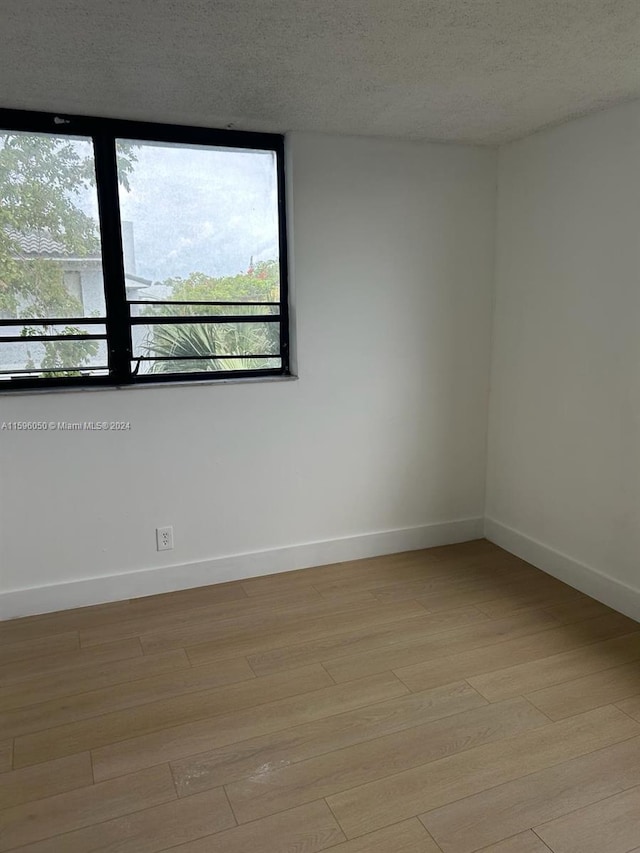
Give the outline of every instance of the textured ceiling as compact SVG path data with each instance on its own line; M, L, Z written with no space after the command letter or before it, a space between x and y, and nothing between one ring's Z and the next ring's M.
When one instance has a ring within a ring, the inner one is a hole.
M493 144L521 137L539 128L640 95L640 0L209 0L0 0L0 106L276 131L303 130Z

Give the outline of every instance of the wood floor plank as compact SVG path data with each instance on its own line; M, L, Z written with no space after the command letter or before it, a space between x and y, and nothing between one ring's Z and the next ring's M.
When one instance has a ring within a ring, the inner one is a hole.
M312 587L318 575L308 571L297 570L290 572L286 572L249 579L241 582L243 590L250 597L272 594L274 592L285 594L301 591ZM325 567L326 571L330 571L329 567Z
M128 601L123 601L25 617L0 622L0 643L14 643L39 638L71 631L77 631L82 627L115 620L127 618L126 614L130 613L130 605Z
M514 734L545 725L548 719L522 698L498 704L488 705L341 749L283 767L264 766L257 774L225 786L238 823L244 823L309 802L407 770L480 745L494 742Z
M137 706L17 737L14 743L14 767L24 767L57 757L99 747L194 721L261 705L289 696L295 696L332 684L330 677L320 665L314 665L303 669L289 671L194 693L187 693L147 704Z
M631 663L598 672L533 692L529 696L531 701L552 719L557 720L608 704L618 703L637 694L640 689L640 668L636 660Z
M425 609L416 601L404 601L392 604L344 605L344 609L319 615L302 615L295 619L284 620L275 616L265 625L257 625L251 620L237 630L213 626L188 628L183 631L173 631L142 636L142 644L145 652L150 653L185 645L190 660L196 664L253 654L262 651L305 642L338 633L425 615ZM332 602L324 602L331 608Z
M355 583L361 589L368 589L377 586L382 586L388 577L391 584L398 580L418 578L431 573L448 574L451 568L443 559L432 553L433 549L427 549L350 561L254 578L241 582L244 589L249 596L259 596L277 591L283 593L296 589L300 589L310 584L329 593L338 592L346 586L352 588ZM465 558L461 555L456 558L458 566L477 558L471 557ZM497 552L493 553L494 560Z
M478 590L493 590L493 595L498 595L505 583L513 582L516 578L522 582L527 581L529 585L540 582L535 573L514 573L511 567L502 567L485 563L479 566L463 567L436 576L401 582L394 581L385 586L378 586L371 589L371 593L380 601L391 601L432 595Z
M578 810L549 823L534 827L535 831L555 853L628 853L640 845L640 786Z
M114 685L74 696L67 696L11 711L0 712L0 733L14 737L51 728L141 705L226 685L256 678L245 658L220 661L214 665L199 667L183 666L179 669L151 677Z
M549 849L540 839L535 833L530 830L506 840L482 849L481 853L550 853Z
M79 649L69 652L40 656L36 658L6 662L0 666L0 685L4 686L51 674L55 672L60 673L77 671L105 662L119 661L143 655L138 637L126 640L111 642L88 649Z
M413 816L421 814L462 798L618 742L629 739L640 733L637 723L614 707L605 707L569 720L553 723L498 742L473 748L461 753L328 797L327 802L348 837L354 837Z
M0 643L9 643L45 637L68 631L80 631L94 628L99 625L115 625L122 621L164 611L174 612L178 609L189 609L194 601L200 604L230 601L246 597L240 585L236 583L211 585L190 590L185 590L85 607L37 615L0 622Z
M24 640L13 643L5 643L0 646L0 665L29 659L75 651L79 650L79 632L73 631L54 635Z
M618 707L630 716L639 721L640 721L640 694L632 696L627 699L620 701L615 701Z
M224 791L220 788L184 799L166 802L160 805L50 838L20 848L20 853L157 853L182 844L217 833L235 826L235 821Z
M172 761L220 747L287 729L291 727L363 707L408 693L406 687L389 672L346 685L334 685L254 707L156 732L97 749L92 753L95 779L111 778L166 761Z
M128 776L56 795L30 803L0 810L0 850L4 851L87 826L174 800L176 795L168 765L163 765Z
M222 604L245 599L246 595L240 582L236 581L229 582L171 591L129 600L129 612L134 614L173 613L177 610L196 608L210 604Z
M339 592L325 592L317 590L314 585L313 589L323 600L335 602L339 601L355 603L375 603L379 600L374 596L372 592L352 587Z
M289 728L285 730L222 747L172 762L171 766L179 796L187 796L195 792L260 774L266 768L276 769L329 752L453 715L484 705L486 701L465 682L459 682L422 693L404 695L333 716Z
M382 648L399 643L421 641L428 636L474 623L489 621L476 608L466 607L435 614L417 615L412 618L366 627L359 630L333 634L314 641L262 651L249 656L248 660L253 670L259 675L305 665L311 663L332 660L341 656L349 656Z
M412 580L372 589L371 594L379 601L385 603L408 600L442 592L454 594L458 591L462 592L470 588L483 587L493 584L495 589L497 581L495 577L490 580L483 581L473 577L467 579L461 578L456 579L444 575L429 579ZM337 596L342 594L339 587L333 589L333 595Z
M512 579L500 576L495 577L493 581L481 582L456 589L429 592L423 596L419 595L415 598L432 612L447 609L453 606L471 605L482 606L483 611L491 618L503 618L525 608L542 607L556 603L587 600L587 596L551 577L543 574L526 575Z
M0 710L5 711L26 707L58 698L77 695L79 689L86 692L179 670L190 668L190 663L183 649L153 655L139 656L118 661L96 664L89 664L79 669L40 675L0 688Z
M494 599L477 605L485 614L494 619L507 617L521 611L526 608L548 608L556 606L566 607L587 605L591 601L589 597L568 586L562 584L560 588L521 590L505 590Z
M590 645L599 640L625 635L628 631L628 621L625 617L615 614L546 630L522 636L478 648L469 643L467 651L394 669L400 678L413 690L421 690L454 680L471 678L487 673ZM333 667L327 664L327 670L339 681ZM516 627L520 617L513 617Z
M331 848L332 853L442 853L430 837L422 825L416 819L412 819L339 844Z
M304 806L192 842L173 848L172 853L249 853L256 850L262 853L319 853L327 848L335 849L335 845L346 838L324 801Z
M13 749L13 738L11 738L0 741L0 773L6 773L12 769Z
M427 661L441 659L445 656L492 647L518 637L541 634L559 626L558 621L542 611L527 616L508 620L484 621L451 629L428 637L419 637L391 644L382 650L378 648L333 659L327 659L323 663L337 683L388 669L404 668ZM456 675L447 681L456 680Z
M36 766L4 773L0 777L0 810L93 784L93 778L90 754L86 752L40 764Z
M458 544L453 551L445 553L433 548L365 559L304 570L304 574L313 579L313 583L319 588L333 585L336 592L352 584L369 589L428 578L470 575L475 571L493 568L496 572L510 570L514 576L536 570L529 564L493 545L483 551L478 550L465 552Z
M272 624L279 614L293 615L312 612L315 606L320 614L326 612L331 606L310 586L302 592L283 595L272 594L255 600L243 595L228 601L210 601L205 597L200 603L190 607L178 607L173 610L164 608L158 611L144 612L134 608L128 619L81 629L79 633L82 647L87 647L118 638L122 639L151 634L155 632L165 633L175 630L199 629L201 632L209 628L221 634L242 624Z
M360 589L369 592L379 600L401 600L410 597L453 594L456 590L462 594L466 585L472 589L478 585L495 589L493 595L480 596L480 600L488 600L498 594L498 578L504 578L505 582L517 580L523 582L531 577L529 570L512 569L493 560L463 562L453 566L441 560L426 564L414 562L395 566L391 571L389 566L377 573L370 570L362 573L357 579L343 576L330 580L322 580L315 582L314 587L323 595L337 597L357 584Z
M640 784L640 736L605 748L455 802L420 816L421 820L446 853L468 853L508 838L533 826L550 821Z
M323 597L338 598L345 592L352 592L356 589L362 592L371 593L375 590L390 585L409 583L439 577L446 577L450 575L450 569L439 561L425 561L415 557L406 556L391 563L384 559L372 564L369 560L356 561L352 564L341 564L303 571L301 576L295 579L284 578L272 586L284 594L295 589L299 591L309 584ZM251 583L253 591L257 589L256 581L263 581L262 593L248 592L249 596L262 595L267 589L266 578L243 582L246 589ZM270 585L276 579L270 578Z
M496 701L531 692L587 675L609 669L619 663L623 663L640 660L640 631L608 640L589 644L577 649L486 673L470 677L469 682L490 701Z
M586 598L578 601L558 602L547 605L543 608L546 612L558 619L561 624L567 624L605 615L613 615L615 611L594 599ZM540 610L539 606L535 605L534 607L528 606L510 614L519 615L531 610ZM476 608L487 615L487 607L484 603L476 604ZM635 630L633 620L629 620L629 632Z

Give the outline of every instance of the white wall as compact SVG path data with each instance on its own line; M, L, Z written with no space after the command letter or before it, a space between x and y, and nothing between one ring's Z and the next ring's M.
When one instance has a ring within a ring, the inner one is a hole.
M473 537L481 534L485 484L485 457L494 237L495 152L483 149L296 134L289 141L294 295L299 381L0 397L0 421L131 421L130 432L0 433L0 591L5 616L130 596L298 566ZM155 552L154 527L170 524L175 528L175 551ZM255 556L222 559L254 552Z
M502 148L499 157L499 195L496 299L491 394L486 533L494 540L618 608L640 619L640 214L640 103L634 103L582 119Z

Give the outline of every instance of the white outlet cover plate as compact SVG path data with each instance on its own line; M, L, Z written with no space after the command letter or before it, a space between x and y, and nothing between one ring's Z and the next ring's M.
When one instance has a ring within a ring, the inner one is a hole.
M158 551L172 550L174 546L173 537L173 526L167 526L165 527L160 527L156 529L156 542Z

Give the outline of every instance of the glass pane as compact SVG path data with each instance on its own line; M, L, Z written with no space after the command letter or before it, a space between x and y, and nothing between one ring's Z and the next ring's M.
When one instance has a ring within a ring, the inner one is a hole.
M132 327L133 355L156 358L177 358L197 360L215 357L243 356L248 355L264 355L279 356L279 322L274 322L254 323L149 324ZM200 365L200 370L217 369Z
M236 359L223 357L214 359L192 360L168 360L152 362L148 361L132 361L131 366L132 372L142 375L149 374L174 374L218 371L222 372L276 369L281 369L282 363L281 358L240 358Z
M19 336L19 337L35 339L42 336L57 335L106 335L106 326L103 324L88 324L80 322L76 323L63 325L61 324L34 325L27 322L0 326L0 341L5 338Z
M278 216L276 155L269 151L117 140L122 226L127 292L129 300L152 300L264 302L278 303L280 295ZM132 313L139 314L142 306L132 306ZM227 313L240 313L231 308Z
M22 378L27 375L47 377L56 376L98 375L107 373L107 347L105 341L67 341L37 342L29 340L24 342L0 343L0 379L10 379L13 374L17 378Z
M0 283L0 318L74 318L105 315L105 306L93 148L91 139L6 131L0 131Z
M232 315L241 316L264 315L278 316L280 312L280 305L219 305L195 304L184 305L170 302L147 305L131 305L132 316L142 316L155 317L162 316L175 317L204 316L227 316Z

